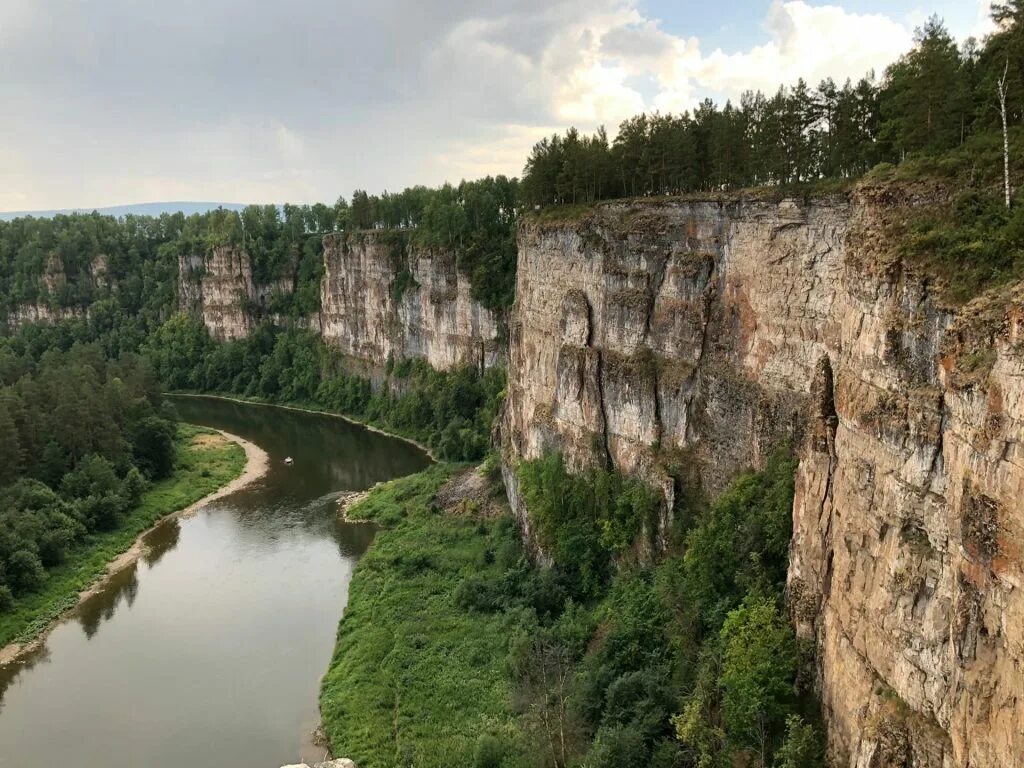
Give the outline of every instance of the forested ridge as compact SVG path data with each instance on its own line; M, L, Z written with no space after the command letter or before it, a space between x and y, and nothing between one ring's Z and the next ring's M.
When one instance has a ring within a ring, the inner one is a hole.
M470 282L474 296L491 309L508 309L513 298L516 220L528 208L590 203L624 197L719 193L753 187L828 190L865 176L880 181L928 177L946 181L956 195L974 194L973 202L961 205L957 228L981 230L982 259L1021 246L1015 214L998 211L1003 197L1003 149L999 83L1004 81L1012 198L1022 173L1024 96L1024 4L1014 0L993 8L999 31L982 41L968 40L958 45L937 17L918 30L914 48L879 75L870 73L857 82L797 83L771 94L751 92L723 105L707 100L683 114L641 114L622 123L612 139L603 128L588 136L574 129L538 142L526 160L522 182L502 176L375 195L360 190L331 204L250 206L240 212L221 210L196 215L127 216L119 220L95 214L0 222L0 315L37 302L57 309L89 311L92 336L105 335L113 351L133 351L176 308L177 257L208 254L215 246L237 246L249 254L257 284L291 283L291 291L270 291L263 305L248 308L259 318L300 318L319 311L323 234L334 231L403 230L413 246L450 252ZM926 239L907 233L908 248L948 262L971 255L946 227Z

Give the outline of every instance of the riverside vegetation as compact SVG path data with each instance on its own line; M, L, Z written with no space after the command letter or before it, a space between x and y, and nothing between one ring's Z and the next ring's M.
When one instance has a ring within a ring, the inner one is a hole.
M796 86L678 115L641 115L622 124L615 139L571 131L536 145L520 182L502 177L375 196L361 191L330 206L251 206L241 213L112 218L80 215L0 222L0 316L13 319L26 304L49 308L54 322L22 325L0 350L0 475L8 518L0 532L0 640L17 636L64 598L92 577L104 558L104 536L123 536L162 509L149 493L176 493L160 475L176 465L196 488L187 432L175 431L156 387L223 392L340 411L421 440L445 460L479 459L505 386L499 371L434 372L421 363L388 360L388 381L375 389L296 322L318 310L324 232L398 229L419 247L452 250L478 301L504 311L513 301L516 221L528 206L546 208L540 215L572 216L571 207L630 196L739 194L782 195L844 192L848 187L935 186L934 199L901 224L894 242L904 255L951 284L951 297L960 302L1021 276L1024 231L1019 195L1003 204L1001 125L993 107L999 75L1008 72L1010 175L1019 180L1024 110L1024 1L994 5L999 31L984 41L957 45L937 19L920 29L914 49L876 80ZM540 566L524 551L510 515L441 509L436 493L457 468L447 464L379 488L349 514L387 525L360 564L321 699L325 727L334 747L368 767L398 764L502 766L817 766L824 751L805 648L797 643L785 617L783 596L793 488L793 462L780 450L762 472L744 475L710 504L694 493L680 495L666 553L651 557L652 518L660 501L649 488L603 470L573 477L556 454L518 467L519 480L550 565ZM176 312L177 258L236 245L250 254L256 282L291 279L295 289L250 309L261 323L246 340L215 344L199 320ZM103 430L57 430L47 406L69 396L80 408L68 424L104 423ZM238 454L220 459L227 474ZM46 393L60 381L61 399Z
M104 571L106 564L160 517L187 506L241 473L245 453L236 445L202 446L193 443L198 428L177 424L172 411L163 404L155 381L141 361L130 357L117 361L105 360L95 347L76 346L66 353L48 351L37 360L14 345L0 348L0 647L12 641L29 639L75 601L79 592Z
M375 391L369 379L345 372L343 361L313 332L295 329L281 330L265 323L246 339L216 344L200 320L186 315L177 315L158 330L145 349L162 381L171 389L228 393L263 400L337 412L418 441L428 446L438 458L456 461L478 459L486 453L491 425L497 414L504 387L504 372L496 367L482 372L470 366L443 373L418 360L387 361L388 384Z
M780 449L763 472L742 476L709 507L694 496L679 510L668 553L655 561L637 556L633 544L658 502L651 489L603 470L571 476L556 453L520 467L519 478L552 565L536 568L523 550L511 513L485 514L472 502L452 511L439 506L437 492L457 468L446 464L378 488L348 513L350 518L374 520L386 526L359 565L320 700L325 730L335 750L368 767L407 764L422 766L650 766L755 764L807 768L823 764L824 745L811 683L808 652L797 644L783 610L794 465L787 452Z

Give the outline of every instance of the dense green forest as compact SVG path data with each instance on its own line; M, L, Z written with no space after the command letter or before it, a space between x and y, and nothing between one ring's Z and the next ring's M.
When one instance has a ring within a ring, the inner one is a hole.
M483 372L469 366L439 373L421 360L388 361L388 384L374 388L368 378L346 372L341 356L329 348L318 334L307 330L277 328L264 323L245 339L219 344L212 340L200 319L179 313L158 329L143 349L162 381L169 389L219 392L272 402L296 404L338 412L414 439L428 446L438 458L457 461L479 459L488 451L490 430L504 391L504 372L496 367Z
M677 512L668 555L655 564L627 556L641 529L651 532L657 499L649 489L606 472L570 476L557 455L524 464L519 471L522 492L533 514L536 505L538 535L555 562L541 589L528 588L534 615L512 648L511 668L528 733L545 747L547 764L560 766L791 765L809 768L822 764L823 741L817 727L817 706L801 652L786 619L784 595L791 525L794 463L783 449L771 457L764 472L742 476L707 509L691 500ZM788 764L781 756L798 752L796 761Z
M50 349L37 359L20 344L0 345L0 611L11 609L18 597L40 589L47 579L47 570L61 564L71 550L89 534L114 529L128 512L138 505L148 483L166 478L174 468L176 426L171 415L163 408L158 385L146 366L133 356L114 361L106 359L97 347L76 346L66 353Z
M350 204L342 197L333 205L252 205L239 212L220 209L187 217L180 213L151 217L130 215L119 219L92 213L0 221L0 320L24 305L39 304L57 310L88 311L88 327L79 333L103 341L112 353L137 350L146 337L172 313L177 303L178 257L206 254L218 246L239 246L250 256L254 282L265 287L282 280L291 283L291 291L272 292L264 305L246 307L257 316L306 317L319 311L323 235L329 232L374 229L407 229L415 245L451 251L478 299L494 309L511 305L515 268L515 223L518 210L518 182L501 176L432 189L418 186L397 194L370 195L357 190Z
M773 94L746 92L737 103L718 105L707 99L693 111L677 115L640 115L624 122L611 142L603 129L588 137L573 129L537 143L527 161L522 184L523 201L531 205L574 204L613 198L717 191L767 185L775 186L857 178L878 164L944 158L923 165L927 170L949 173L973 169L985 181L1002 180L1002 143L997 82L1007 70L1008 124L1019 130L1024 110L1024 3L1013 0L993 10L1001 29L982 44L972 38L958 47L940 20L934 17L917 32L914 48L877 78L872 73L859 81L839 84L827 78L815 87L802 80ZM1018 130L1014 130L1015 145L1022 143Z

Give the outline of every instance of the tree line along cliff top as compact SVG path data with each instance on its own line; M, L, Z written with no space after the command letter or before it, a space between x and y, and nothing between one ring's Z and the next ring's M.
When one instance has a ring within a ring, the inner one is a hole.
M522 181L501 176L374 195L361 190L332 204L247 206L242 212L220 209L203 214L109 217L92 214L0 222L0 312L7 314L20 305L38 303L54 307L85 308L100 300L112 301L112 310L152 316L173 303L178 255L206 253L215 246L238 245L249 255L257 284L288 278L296 289L274 309L277 316L307 316L318 311L324 233L363 230L407 230L408 243L452 254L471 284L474 297L490 309L508 309L513 299L517 222L525 212L549 221L573 219L597 201L630 198L805 198L848 193L857 185L890 186L932 180L946 191L929 206L921 206L896 234L903 255L955 282L948 294L958 302L1017 277L1024 226L1013 194L1009 210L1003 203L1003 140L998 83L1004 82L1010 187L1024 175L1024 2L1013 0L993 7L998 31L983 41L969 40L958 45L938 18L932 18L917 33L915 47L879 76L870 73L857 82L809 84L801 80L772 94L747 91L737 103L705 101L683 115L641 114L622 123L611 141L603 128L588 137L574 128L536 143L526 162ZM97 279L97 259L104 260L103 280ZM118 284L116 299L104 285Z

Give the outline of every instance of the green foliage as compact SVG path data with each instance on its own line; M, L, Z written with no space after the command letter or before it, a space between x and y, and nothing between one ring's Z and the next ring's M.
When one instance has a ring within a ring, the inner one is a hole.
M903 252L909 259L927 266L932 273L940 276L946 284L948 296L955 301L964 302L982 291L1019 278L1024 271L1024 206L1017 205L1007 211L1000 194L970 191L960 194L949 211L943 210L926 213L913 221L900 241Z
M693 111L678 115L642 114L622 122L612 143L602 127L592 136L582 136L575 128L536 144L525 166L521 192L526 203L532 205L571 205L621 197L670 195L693 192L707 193L758 185L792 185L827 178L851 179L863 173L881 159L875 140L879 127L879 87L872 77L838 86L829 78L812 91L802 79L791 89L782 88L773 95L747 92L738 105L728 102L722 108L707 99Z
M501 768L506 749L505 745L497 738L486 733L478 739L473 758L473 768Z
M169 388L227 393L271 402L288 403L338 412L426 444L439 459L460 461L482 458L489 447L490 431L504 394L504 372L494 367L483 372L468 366L445 372L436 371L423 361L404 360L391 365L392 377L375 390L369 379L344 372L342 362L315 332L261 324L247 338L215 345L199 319L181 314L172 317L157 331L145 352ZM0 449L2 445L3 424L0 418Z
M213 348L213 343L205 327L199 319L189 314L180 313L174 315L157 329L148 341L144 349L145 354L162 382L170 389L187 389L201 387L203 368Z
M742 476L724 492L688 533L682 557L666 563L659 573L659 588L673 607L672 630L688 693L673 723L684 752L700 765L730 764L738 759L749 765L767 766L785 738L786 717L800 713L817 718L813 692L797 686L798 645L781 610L785 582L791 525L794 461L780 450L771 457L764 472Z
M512 648L510 666L524 730L548 764L589 766L770 765L776 749L805 752L819 731L811 725L787 738L786 718L797 713L814 718L814 694L797 686L797 643L781 612L791 526L794 462L785 451L777 451L762 472L740 476L707 510L676 511L677 517L693 520L680 549L657 564L609 567L617 554L627 550L657 510L650 490L599 471L570 476L556 455L520 466L520 488L538 534L555 566L524 579L506 581L504 592L492 583L464 581L463 603L477 610L511 610L518 602L509 596L509 584L530 612ZM535 594L539 591L562 595L562 605L553 607ZM619 535L603 536L612 520Z
M418 246L454 255L458 269L469 279L473 296L488 308L506 310L512 305L516 262L515 227L520 206L517 180L498 176L462 182L457 186L446 184L436 189L417 186L396 194L369 195L361 190L353 194L351 225L357 229L409 230L392 241L392 259L396 277L394 288L395 299L399 299L412 283L405 256L406 238Z
M421 766L505 765L517 730L511 705L511 692L503 661L507 653L511 617L501 614L482 614L459 605L453 596L466 576L499 580L505 565L487 556L499 549L517 546L515 527L507 519L480 521L468 517L443 515L433 512L433 495L453 469L440 464L420 475L393 481L373 491L367 500L350 511L352 517L377 520L393 526L378 532L373 545L357 565L333 660L322 685L321 706L324 728L335 753L349 756L367 768L405 764Z
M766 755L770 745L778 740L787 716L792 710L797 659L795 640L791 629L779 612L774 598L752 598L729 614L721 630L722 668L720 676L722 723L728 745L737 750Z
M596 596L606 582L614 556L624 554L644 530L652 534L661 502L655 491L641 483L624 479L618 473L595 469L579 475L569 474L560 454L551 454L535 461L523 462L519 469L520 488L543 545L554 559L558 573L576 597L584 598Z
M488 520L445 514L436 504L436 493L452 471L447 464L381 486L347 512L349 517L388 524L358 568L335 656L322 691L321 706L333 748L371 766L410 761L418 765L442 764L584 766L762 766L819 763L822 744L813 693L797 685L798 646L781 610L793 490L794 460L779 450L763 472L740 476L710 508L685 516L694 520L681 548L654 565L625 558L656 506L653 491L609 473L568 474L555 454L520 466L520 489L554 566L535 567L525 558L511 517ZM413 366L395 364L392 376L414 376Z
M795 462L787 453L778 450L770 459L764 472L748 474L739 478L722 494L688 534L678 581L673 587L679 590L680 597L700 620L698 627L702 632L713 633L718 631L728 613L739 605L746 594L779 595L784 591L788 561Z
M955 148L963 141L965 126L972 117L972 102L968 69L953 39L937 17L932 17L915 35L915 48L888 69L880 103L883 120L879 137L890 146L896 159L909 152L939 152Z
M159 480L168 477L173 470L176 450L174 423L154 415L150 415L138 420L132 427L130 437L133 448L133 458L136 466L149 480Z
M0 582L0 646L31 639L77 600L78 593L104 573L110 560L129 547L141 533L165 515L188 506L240 474L245 464L245 453L237 444L199 445L193 441L198 434L210 434L211 430L181 425L175 437L176 461L173 475L148 486L140 495L133 492L127 479L122 485L128 498L137 497L135 503L123 511L114 529L89 531L77 517L76 500L68 500L37 481L24 479L0 491L0 561L4 561L4 573L11 576L5 552L13 551L18 584L16 590ZM73 484L77 492L86 494L108 482L100 468L96 478L79 477ZM41 562L46 571L40 575L38 567Z
M5 468L0 474L0 584L17 600L44 587L48 569L59 566L88 535L115 530L138 504L147 482L139 468L154 480L168 475L173 467L175 424L165 417L152 374L142 361L129 355L118 361L108 361L97 346L74 345L67 353L49 349L37 358L21 336L2 341L0 357L4 362L0 382L0 458ZM17 603L5 600L12 611Z
M776 753L775 768L824 768L827 764L825 760L825 747L821 732L813 726L804 722L803 718L797 715L790 715L786 721L786 735L785 740Z

